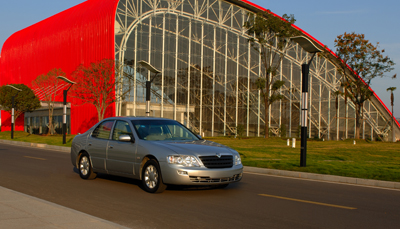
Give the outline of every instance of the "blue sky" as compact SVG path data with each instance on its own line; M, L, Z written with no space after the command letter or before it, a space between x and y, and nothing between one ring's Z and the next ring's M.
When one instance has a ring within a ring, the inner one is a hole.
M371 87L388 107L390 110L390 94L385 89L392 86L398 87L395 93L395 116L400 118L400 39L399 41L400 33L399 27L400 21L400 15L398 11L400 8L400 1L390 0L382 0L378 1L366 0L338 0L334 1L306 0L301 1L295 0L276 1L268 0L250 0L251 2L270 10L278 15L289 14L293 14L297 20L295 24L334 51L334 40L337 36L346 32L351 32L362 33L373 43L379 42L381 48L386 49L386 54L396 63L395 70L387 74L388 77L373 79ZM0 0L0 49L6 39L15 32L80 3L85 0L21 0L17 1ZM394 75L395 73L399 74L398 79L392 80L390 76Z

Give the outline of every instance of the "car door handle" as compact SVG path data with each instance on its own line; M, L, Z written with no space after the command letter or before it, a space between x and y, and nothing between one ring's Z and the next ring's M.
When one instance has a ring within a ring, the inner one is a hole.
M114 147L111 145L108 147L112 149Z
M93 143L88 143L89 146L93 145L91 144Z

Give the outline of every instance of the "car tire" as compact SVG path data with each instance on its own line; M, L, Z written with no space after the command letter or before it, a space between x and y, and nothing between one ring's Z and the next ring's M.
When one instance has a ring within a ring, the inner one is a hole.
M78 168L79 174L82 179L89 179L87 180L93 179L95 178L97 174L93 172L93 170L89 155L87 153L83 153L80 158L79 161Z
M152 159L153 160L148 160L145 164L142 171L142 185L145 191L149 192L150 193L160 193L164 191L167 187L168 186L163 183L162 178L161 171L157 161Z

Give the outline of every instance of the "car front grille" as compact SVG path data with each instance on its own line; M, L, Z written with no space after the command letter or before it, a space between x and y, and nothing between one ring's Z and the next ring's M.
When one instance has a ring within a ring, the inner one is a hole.
M231 155L222 155L221 157L213 156L201 156L199 157L205 167L210 168L229 168L233 166L233 156Z
M189 176L191 182L196 183L218 183L229 182L233 182L241 180L242 176L242 174L237 174L231 177L219 178L202 177L194 176Z

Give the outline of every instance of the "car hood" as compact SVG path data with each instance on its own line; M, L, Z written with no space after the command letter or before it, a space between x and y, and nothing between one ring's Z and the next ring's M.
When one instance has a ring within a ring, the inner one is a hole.
M204 140L200 140L198 141L188 141L166 142L154 142L154 144L165 147L179 154L184 155L192 155L201 156L212 155L216 155L216 153L220 153L222 155L232 155L233 151L233 150L226 146L210 141Z

